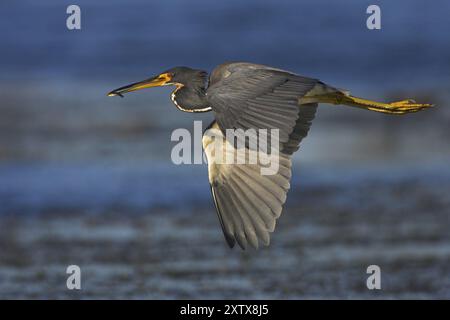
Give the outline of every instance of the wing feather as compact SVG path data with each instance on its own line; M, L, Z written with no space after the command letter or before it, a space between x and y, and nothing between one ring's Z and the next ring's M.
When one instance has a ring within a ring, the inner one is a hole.
M274 231L276 220L280 215L289 187L291 165L290 156L282 153L279 156L279 171L273 175L261 175L262 164L236 164L218 163L215 158L215 147L210 135L205 134L203 138L203 145L208 162L208 172L211 188L217 211L224 235L230 247L233 247L236 241L243 250L249 245L257 249L260 243L268 245L270 241L269 233ZM236 152L234 146L227 142L217 124L212 126L214 133L214 139L222 139L223 145L227 147L225 152ZM245 148L247 158L249 153L257 151Z
M228 76L220 78L215 77L215 81L207 90L207 97L220 128L224 133L226 129L279 129L279 138L282 145L288 142L299 117L299 100L317 84L318 80L300 76L284 71L263 66L237 63L227 66Z

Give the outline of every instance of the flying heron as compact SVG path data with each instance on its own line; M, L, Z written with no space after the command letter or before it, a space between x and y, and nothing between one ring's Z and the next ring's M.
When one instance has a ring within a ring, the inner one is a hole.
M225 142L227 129L279 129L279 168L275 175L263 175L257 170L260 164L222 164L214 161L214 155L210 148L211 137L204 133L202 141L208 164L208 175L215 206L226 241L231 248L237 243L243 250L249 245L257 249L260 240L263 245L268 245L270 241L270 233L274 231L276 220L280 215L290 186L291 170L291 156L297 150L302 139L306 137L317 109L318 103L350 106L393 115L400 115L418 111L431 107L431 104L420 104L411 99L388 103L376 102L352 96L346 91L328 85L316 79L301 76L291 72L267 66L243 62L223 63L215 68L208 78L207 72L186 67L174 67L154 77L113 90L107 96L121 96L125 93L158 86L174 85L176 89L171 94L172 101L179 110L192 113L213 111L215 119L207 129L214 131Z

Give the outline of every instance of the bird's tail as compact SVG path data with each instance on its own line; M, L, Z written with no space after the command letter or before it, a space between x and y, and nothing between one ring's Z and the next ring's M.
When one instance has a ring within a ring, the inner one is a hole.
M345 105L364 109L388 114L400 115L408 113L417 112L429 108L433 106L432 104L420 104L410 99L387 103L378 102L352 96L348 93L343 91L336 91L321 95L315 96L315 97L319 103L328 103L338 105Z

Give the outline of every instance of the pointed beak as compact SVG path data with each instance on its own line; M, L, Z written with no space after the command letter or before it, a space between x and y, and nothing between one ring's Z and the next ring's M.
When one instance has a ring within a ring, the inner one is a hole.
M118 88L112 91L107 94L109 96L118 96L123 97L123 94L126 93L143 89L148 88L161 86L168 85L172 79L171 75L168 73L164 73L155 77L138 82Z

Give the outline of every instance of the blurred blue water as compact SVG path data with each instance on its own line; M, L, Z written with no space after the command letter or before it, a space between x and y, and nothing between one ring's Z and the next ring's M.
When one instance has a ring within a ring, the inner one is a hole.
M450 240L449 235L450 141L450 40L450 1L400 0L273 0L183 1L114 0L98 2L84 0L1 0L0 11L0 298L230 298L234 299L295 298L450 298ZM192 129L193 120L205 120L204 127L212 120L212 115L193 115L180 112L170 102L168 86L119 99L108 98L105 93L119 86L145 78L173 66L184 65L211 70L219 63L232 60L250 61L287 69L352 91L356 95L381 100L412 98L438 104L439 108L403 117L392 117L350 108L321 106L309 134L294 157L291 189L270 248L259 253L226 249L211 199L206 166L175 165L170 162L170 133L177 128ZM81 266L86 279L80 292L65 290L65 267L74 263ZM383 290L365 290L366 265L375 263L383 268ZM66 7L77 3L82 9L82 31L69 31L66 27ZM382 30L371 31L366 28L366 7L378 3L382 13Z
M192 0L144 1L140 0L97 2L82 0L76 2L82 9L82 31L69 31L66 27L66 8L72 1L21 1L5 0L0 3L0 197L0 212L34 212L56 207L102 208L126 206L141 210L155 206L192 207L210 200L205 168L170 165L170 131L178 127L191 127L193 117L176 111L169 100L167 88L119 99L108 99L104 94L117 86L144 78L176 65L187 65L208 70L225 61L242 60L271 65L291 70L370 97L382 99L391 92L404 91L413 97L430 91L434 99L441 94L448 97L450 80L449 1L377 1L382 11L382 30L371 31L366 28L366 9L373 1L326 1L322 0L288 1L231 0L225 2ZM294 185L319 179L323 162L335 165L330 171L339 171L342 163L353 165L371 161L371 166L415 162L415 172L423 172L425 160L436 159L441 163L449 157L446 119L450 113L442 105L438 113L422 113L398 120L350 110L321 109L308 138L303 144L299 163L309 163L314 172L294 181ZM448 168L431 163L431 181L441 173L447 178ZM333 179L336 184L355 173L345 173ZM381 173L387 179L398 171L394 169ZM104 159L114 161L116 165L104 165ZM362 169L369 177L377 175ZM136 166L137 159L143 162Z
M53 165L45 164L25 165L0 165L0 214L37 214L49 212L83 212L93 214L108 211L119 211L125 213L145 213L155 209L169 210L173 213L189 214L198 209L212 208L211 198L206 166L155 164L143 167L115 166L86 164L82 165ZM446 163L419 170L415 166L397 167L344 168L326 167L300 167L295 169L288 204L304 206L310 201L314 203L318 200L316 196L308 200L308 194L323 194L331 204L359 209L359 204L353 199L364 186L379 185L387 190L395 189L397 185L404 185L414 186L414 182L420 181L421 186L441 193L444 198L450 184L450 172ZM386 199L381 190L379 196L386 202L393 200L392 206L409 203L405 200L398 202L398 198ZM328 188L338 191L333 197L327 193Z
M281 1L235 0L223 2L193 0L145 1L141 0L121 1L117 0L99 3L84 0L76 1L82 11L82 31L70 31L65 28L66 8L72 1L11 1L0 3L0 33L2 40L0 47L0 80L43 81L58 79L67 82L91 79L126 79L146 76L175 65L189 65L209 70L223 61L244 60L278 66L329 81L349 81L357 83L368 78L381 82L378 86L397 85L406 83L410 86L429 86L441 85L450 79L450 43L448 39L450 2L442 0L431 3L423 0L401 1L377 1L382 11L382 30L370 32L366 27L366 9L371 1L335 1L313 0L303 1L285 0Z

